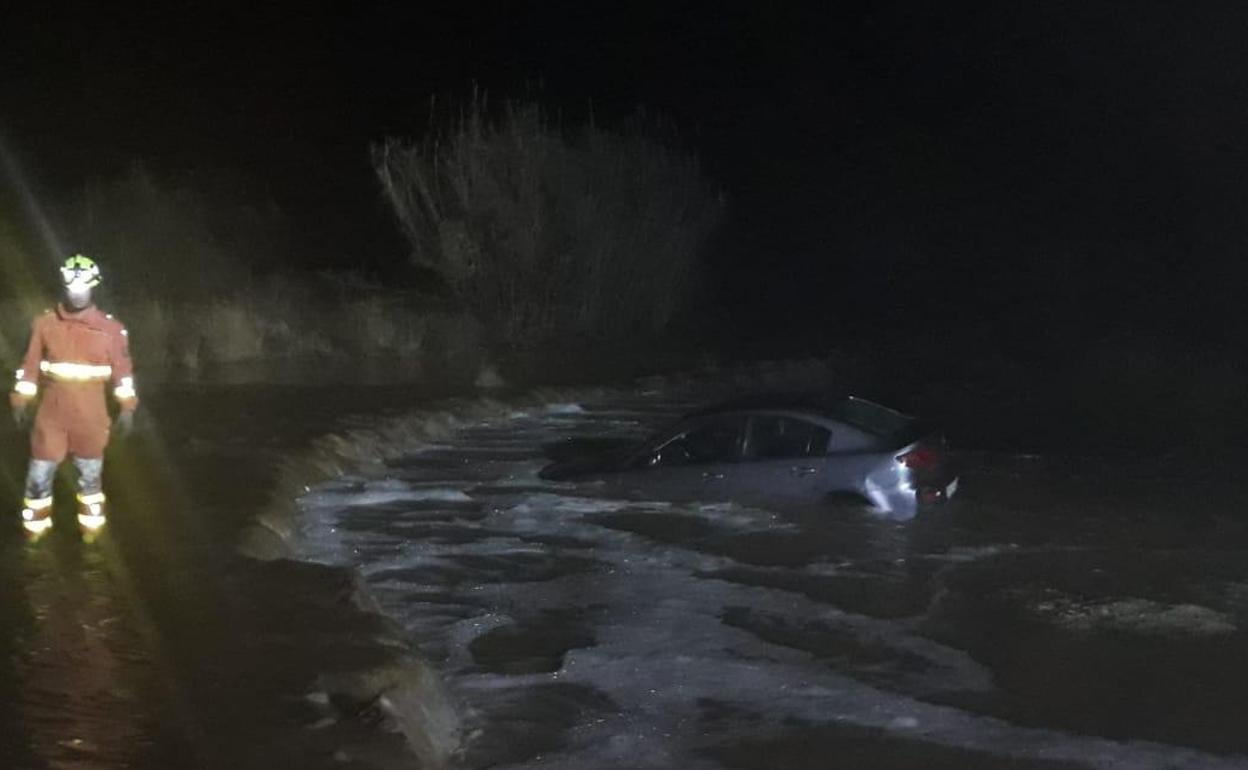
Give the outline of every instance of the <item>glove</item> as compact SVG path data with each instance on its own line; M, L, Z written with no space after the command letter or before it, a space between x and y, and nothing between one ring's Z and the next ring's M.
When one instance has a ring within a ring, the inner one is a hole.
M24 430L29 426L30 420L30 414L28 406L24 405L12 405L11 409L14 422L16 426L19 430Z
M134 414L133 410L127 410L119 413L114 423L113 428L115 434L120 438L125 438L133 432L134 426Z

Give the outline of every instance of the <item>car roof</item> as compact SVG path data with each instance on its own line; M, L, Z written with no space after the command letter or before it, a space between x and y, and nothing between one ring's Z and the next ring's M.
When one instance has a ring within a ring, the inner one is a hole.
M749 396L691 412L685 418L702 418L731 413L747 413L778 412L812 417L844 423L876 435L892 435L911 426L915 421L913 416L857 396L825 396L802 394L769 394Z

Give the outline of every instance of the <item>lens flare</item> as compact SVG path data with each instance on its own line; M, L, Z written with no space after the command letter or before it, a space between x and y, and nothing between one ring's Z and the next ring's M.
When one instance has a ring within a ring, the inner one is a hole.
M0 134L0 164L10 185L18 194L26 214L37 229L46 252L51 255L60 255L66 253L61 241L27 179L17 158L11 150L3 134Z

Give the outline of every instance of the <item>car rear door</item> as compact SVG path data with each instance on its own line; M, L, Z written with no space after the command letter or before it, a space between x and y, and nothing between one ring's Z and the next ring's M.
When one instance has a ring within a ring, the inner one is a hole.
M827 454L833 433L828 426L796 415L759 413L750 416L742 463L735 486L740 497L746 500L768 501L772 500L819 501L844 483L829 464Z

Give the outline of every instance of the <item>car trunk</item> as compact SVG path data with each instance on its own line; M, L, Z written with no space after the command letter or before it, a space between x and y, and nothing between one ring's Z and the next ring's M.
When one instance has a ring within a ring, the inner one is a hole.
M849 397L836 408L838 418L879 438L884 449L894 454L895 460L908 469L910 482L914 487L920 503L925 504L939 503L952 496L956 489L956 477L945 437L913 417L864 399Z

